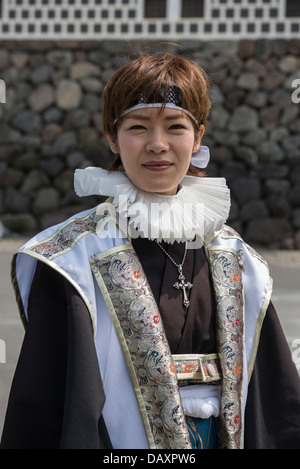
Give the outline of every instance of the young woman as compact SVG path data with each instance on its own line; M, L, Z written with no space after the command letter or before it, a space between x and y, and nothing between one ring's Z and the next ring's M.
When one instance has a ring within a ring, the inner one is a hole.
M271 301L272 282L266 261L225 224L230 208L229 192L224 179L205 177L202 170L208 164L209 152L201 143L210 109L209 81L203 70L191 61L172 54L142 54L118 70L110 79L104 91L104 130L116 159L108 172L96 167L75 171L75 188L78 195L102 194L109 197L106 202L38 235L19 250L13 261L13 279L22 318L26 327L25 337L10 396L2 439L3 448L110 448L179 449L202 448L296 448L300 446L300 393L299 378Z

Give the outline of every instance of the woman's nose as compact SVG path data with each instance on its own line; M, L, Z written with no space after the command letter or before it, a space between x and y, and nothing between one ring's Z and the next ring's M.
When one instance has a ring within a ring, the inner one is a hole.
M157 131L152 133L149 136L149 140L146 146L146 149L148 152L157 153L168 151L169 147L169 145L166 137L163 132Z

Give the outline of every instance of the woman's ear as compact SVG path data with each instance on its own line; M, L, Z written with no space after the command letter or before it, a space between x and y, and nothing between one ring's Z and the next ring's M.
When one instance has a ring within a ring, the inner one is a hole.
M112 152L116 154L119 154L119 149L117 141L117 139L112 136L113 135L107 134L106 136L109 142L110 147Z
M201 124L198 131L195 134L195 140L193 149L193 153L197 152L199 149L201 145L202 138L205 132L205 126L202 124Z

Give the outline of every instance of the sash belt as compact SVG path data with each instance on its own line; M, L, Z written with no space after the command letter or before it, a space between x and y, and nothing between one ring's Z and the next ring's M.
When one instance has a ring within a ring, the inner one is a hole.
M187 380L191 381L195 383L210 383L220 381L222 377L218 356L215 352L212 354L195 354L173 355L175 369L177 376L178 380Z

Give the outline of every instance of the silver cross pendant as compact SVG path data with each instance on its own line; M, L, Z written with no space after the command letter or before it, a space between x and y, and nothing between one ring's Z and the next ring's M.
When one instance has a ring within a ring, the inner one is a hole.
M179 273L178 280L173 286L177 289L182 289L183 293L183 305L186 307L188 307L190 303L187 297L186 289L191 289L193 285L189 282L185 282L185 277L182 271L182 266L180 265L179 264L178 269Z

